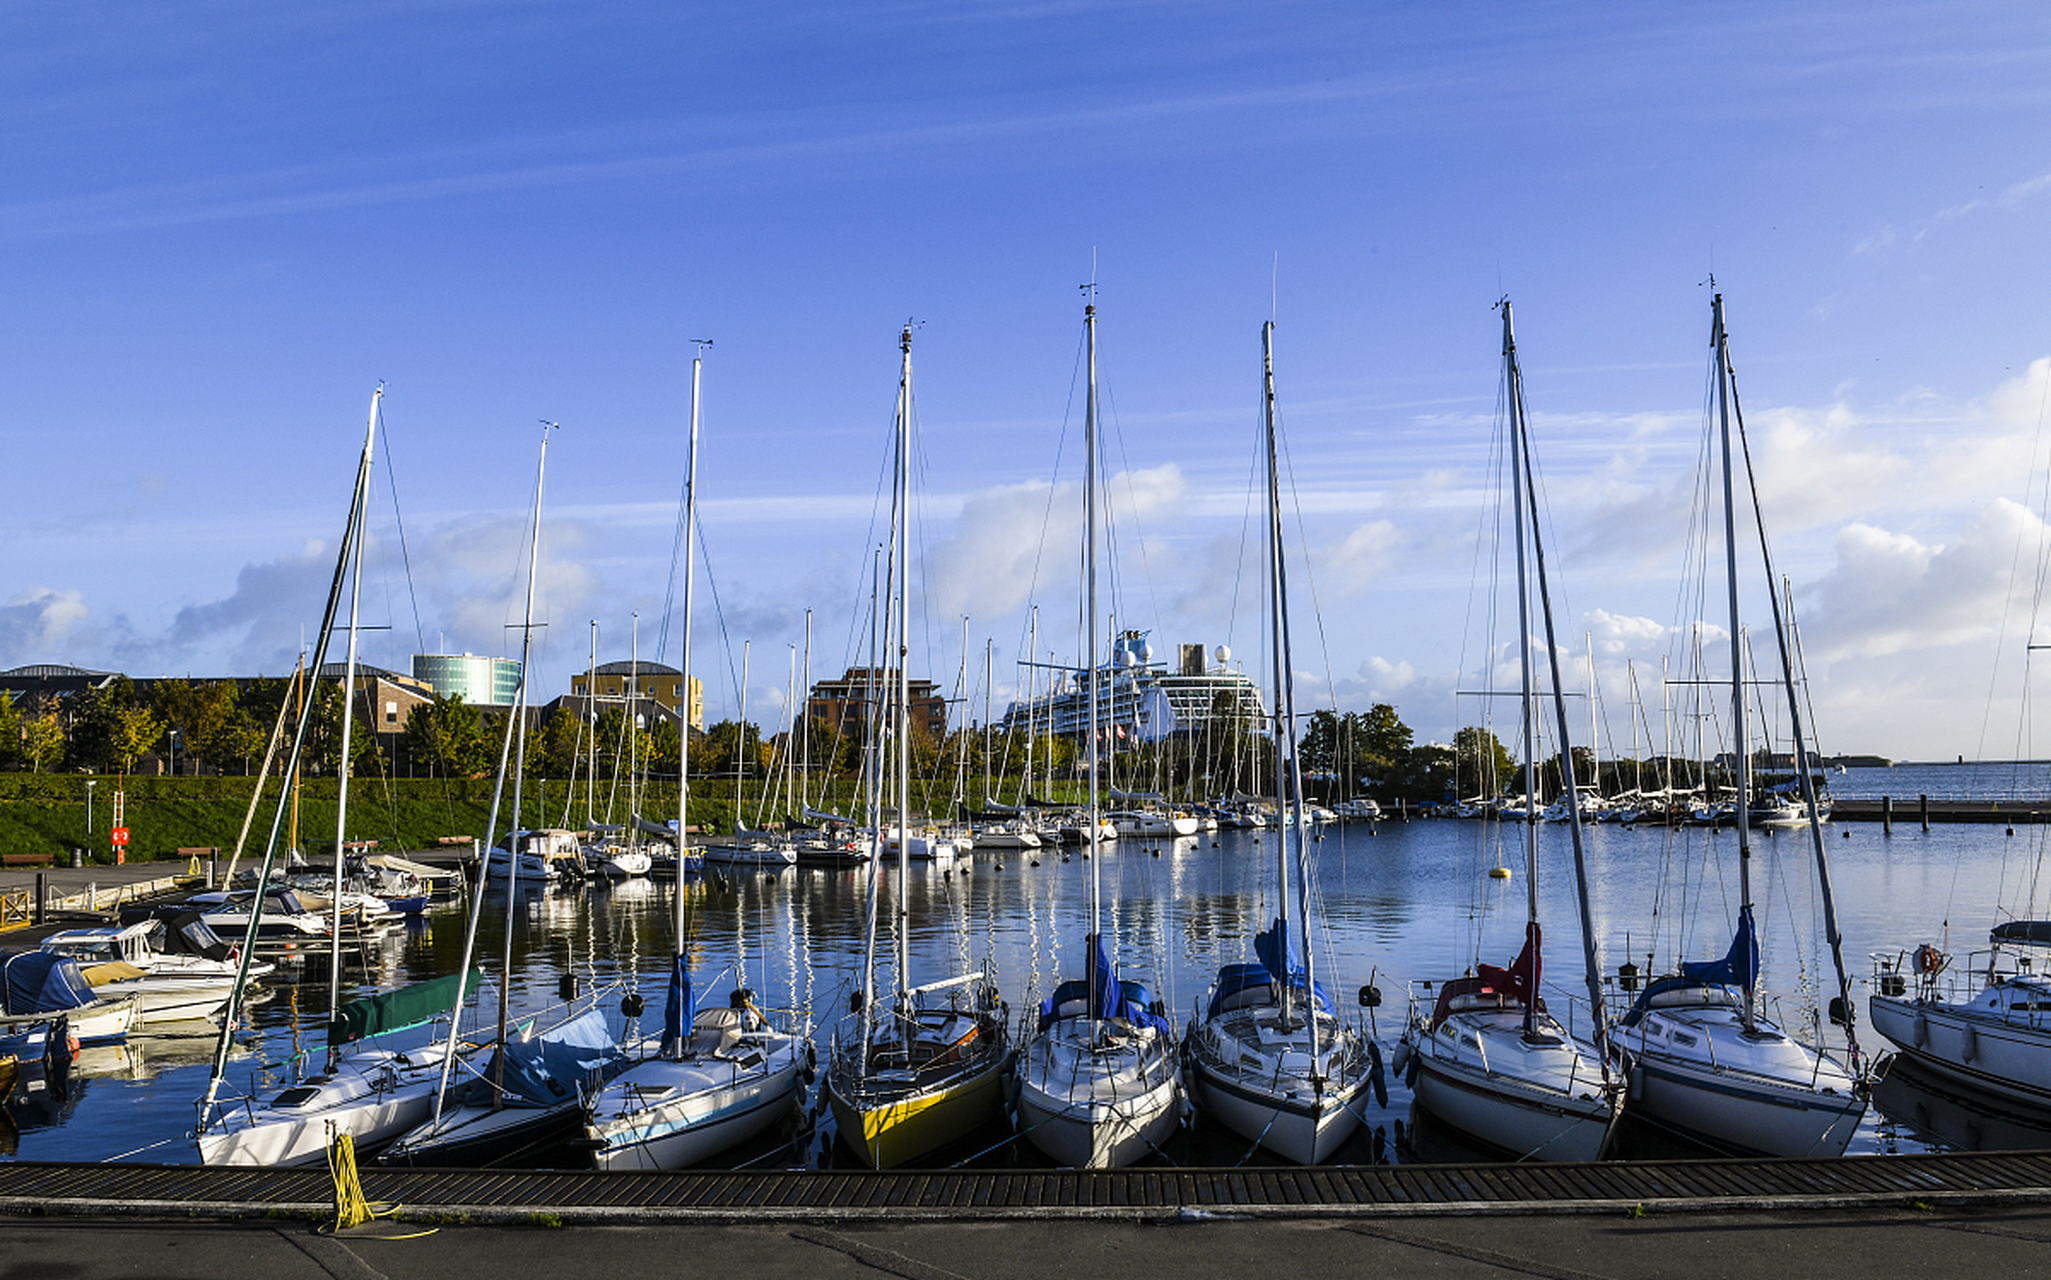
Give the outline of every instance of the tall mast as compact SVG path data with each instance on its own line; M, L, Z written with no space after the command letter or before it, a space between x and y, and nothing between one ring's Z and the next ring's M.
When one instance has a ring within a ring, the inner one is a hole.
M878 631L881 615L878 591L881 580L881 547L872 556L871 620L868 659L864 680L864 710L860 773L867 830L871 840L871 854L867 862L866 926L861 1013L861 1061L868 1064L875 992L875 972L880 879L883 856L882 809L880 793L880 753L883 716L877 702Z
M1516 464L1523 477L1524 505L1530 518L1530 539L1551 680L1553 702L1574 859L1577 900L1584 954L1584 967L1596 1043L1606 1049L1607 1033L1602 1000L1600 963L1593 925L1586 851L1566 709L1558 640L1554 626L1535 491L1535 477L1528 437L1528 424L1522 398L1521 370L1516 367L1513 340L1508 344L1510 365L1513 373L1512 398ZM1526 1008L1526 1036L1536 1038L1539 965L1530 972L1533 988ZM1533 905L1532 941L1537 941L1536 909ZM1509 302L1504 300L1506 330L1509 334ZM1607 1052L1601 1055L1605 1080L1608 1072ZM1535 823L1528 824L1534 848L1536 841ZM1529 635L1526 631L1527 671ZM1527 706L1536 700L1526 696ZM1593 694L1591 657L1591 702Z
M630 672L626 687L629 695L627 724L630 752L628 783L628 843L630 848L640 844L638 821L640 816L638 785L638 737L640 726L638 706L640 695L638 649L638 610L631 613Z
M807 607L805 622L802 676L804 695L799 727L800 760L799 779L801 817L809 807L809 707L811 684L810 678L811 636L812 610Z
M1101 850L1099 846L1101 807L1099 788L1100 735L1099 712L1097 549L1097 392L1096 313L1093 300L1084 307L1087 344L1087 385L1085 423L1085 631L1085 674L1088 681L1087 712L1088 824L1086 842L1091 869L1090 932L1097 947L1102 948L1100 898ZM1092 1020L1092 1042L1096 1036L1096 1020L1102 1017L1105 994L1091 981L1090 1013ZM1084 288L1087 297L1094 298L1095 282Z
M749 774L749 648L754 640L741 640L740 645L740 724L734 733L734 836L740 834L740 815L747 798L747 778Z
M510 980L514 939L519 913L516 909L522 808L528 696L530 677L534 602L538 572L538 548L546 453L549 434L558 425L546 421L538 457L533 526L530 532L529 567L522 632L521 666L512 713L515 741L513 767L513 799L508 847L508 911L499 995L498 1025L500 1042L504 1044L510 1016ZM496 1058L495 1085L503 1085L504 1058ZM503 1106L504 1092L502 1086L493 1091L494 1111Z
M695 574L695 483L701 416L702 355L711 340L696 340L693 360L685 490L684 584L681 641L684 715L679 738L679 774L673 928L672 982L686 964L686 901L685 886L688 837L688 813L692 632ZM681 1025L675 1041L660 1045L663 1056L680 1056L691 1029Z
M206 1091L198 1104L198 1123L203 1129L210 1121L244 1005L262 912L262 893L259 889L245 925L239 965L227 1008L221 1013L220 1026ZM351 539L357 535L363 516L361 497L365 492L372 459L366 446L352 492L349 513L317 636L312 671L317 673L324 662L338 611L349 562ZM288 784L275 810L262 861L256 876L258 886L267 885L277 857L279 837L296 799ZM294 733L284 766L284 778L297 779L310 718L302 704L296 719Z
M1538 920L1537 841L1538 837L1536 711L1536 692L1531 655L1530 590L1527 580L1526 509L1521 371L1516 356L1511 305L1506 298L1503 302L1503 353L1510 425L1509 457L1513 493L1521 686L1519 705L1526 796L1524 829L1528 924L1535 926ZM1538 1035L1537 993L1533 990L1525 1002L1524 1027L1526 1036ZM1576 803L1569 786L1566 802ZM1562 746L1563 762L1568 753Z
M986 658L984 682L985 688L985 714L983 718L983 739L985 772L983 802L986 807L990 803L992 783L991 738L992 688L994 668L994 637L986 637Z
M596 827L595 805L596 732L597 724L595 710L596 684L596 651L600 624L593 618L590 622L590 657L587 678L586 732L587 736L587 826Z
M1735 816L1739 855L1741 910L1749 914L1752 903L1750 865L1752 853L1749 831L1749 787L1747 712L1743 673L1743 647L1739 603L1733 460L1730 426L1730 375L1722 297L1720 293L1713 298L1713 343L1717 372L1717 396L1723 469L1733 708ZM1749 964L1744 977L1745 997L1742 1021L1749 1032L1754 1025L1755 1013Z
M1298 887L1299 941L1303 949L1306 973L1304 1015L1310 1034L1312 1070L1316 1074L1319 1051L1315 999L1314 950L1309 941L1307 841L1300 766L1294 736L1295 718L1281 513L1272 347L1273 321L1263 325L1264 424L1267 471L1273 661L1276 686L1276 755L1278 818L1283 797L1287 796L1294 833L1296 871L1303 881ZM1291 869L1288 831L1277 839L1280 938L1279 962L1284 972L1275 975L1280 995L1281 1025L1288 1026L1293 993L1291 976L1287 973Z
M382 391L382 385L373 394L354 503L357 513L355 521L349 628L346 646L340 749L331 930L329 1022L333 1023L338 1015L341 980L342 901L345 885L345 837L349 790L352 714L355 682L364 521ZM259 882L253 913L262 913L263 882Z
M1024 761L1024 784L1020 798L1021 807L1028 804L1034 788L1034 756L1037 727L1035 699L1037 691L1035 673L1032 663L1036 655L1037 604L1030 610L1028 644L1026 650L1027 658L1024 670L1024 703L1026 710L1026 747Z
M451 1009L448 1036L444 1045L442 1071L435 1098L434 1119L440 1121L457 1054L460 1016L482 913L494 845L479 848L479 881L474 892ZM486 828L486 839L495 841L507 774L512 771L515 734L524 727L528 648L532 632L532 564L530 559L530 586L523 638L522 664L513 707L506 719ZM498 1014L499 1039L503 1044L509 1015L512 936L517 898L520 824L516 805L506 842L508 919ZM494 1074L494 1110L503 1106L503 1060L498 1058ZM540 479L537 475L534 542L530 546L530 557L538 548L538 528L540 516ZM545 422L541 457L544 461L548 433L556 425ZM519 735L524 750L524 733Z
M895 551L897 593L894 601L896 640L892 653L896 663L895 695L897 722L895 771L898 806L899 867L897 919L897 982L901 1008L909 990L909 880L910 724L908 670L908 492L910 425L912 409L911 326L907 324L901 334L902 366L897 430Z

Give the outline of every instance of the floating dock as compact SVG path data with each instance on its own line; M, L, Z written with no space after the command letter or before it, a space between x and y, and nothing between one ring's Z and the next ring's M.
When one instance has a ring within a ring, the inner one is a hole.
M2051 1152L1884 1155L1822 1159L1673 1160L1577 1164L1455 1164L1315 1168L939 1171L696 1171L641 1173L363 1169L360 1190L370 1201L397 1205L395 1220L413 1222L612 1224L1051 1219L1159 1220L1198 1217L1299 1219L1501 1213L1546 1214L1979 1206L2051 1203ZM332 1218L335 1188L326 1169L273 1170L151 1165L0 1162L0 1214L25 1215Z

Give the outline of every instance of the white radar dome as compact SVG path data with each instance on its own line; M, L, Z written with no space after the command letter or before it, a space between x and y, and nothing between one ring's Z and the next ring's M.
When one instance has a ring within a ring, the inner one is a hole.
M1231 660L1232 654L1228 645L1218 645L1213 652L1216 661L1221 664L1227 663Z

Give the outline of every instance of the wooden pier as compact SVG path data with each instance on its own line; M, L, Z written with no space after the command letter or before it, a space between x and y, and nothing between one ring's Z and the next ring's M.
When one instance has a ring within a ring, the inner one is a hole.
M1883 1155L1827 1159L1672 1160L1589 1164L1480 1164L1297 1168L840 1172L830 1171L694 1171L655 1173L362 1169L361 1190L370 1201L397 1204L397 1221L515 1223L541 1220L573 1224L1061 1219L1156 1220L1198 1217L1325 1219L1354 1217L1514 1213L1535 1214L1930 1207L2051 1203L2051 1152ZM0 1163L0 1214L35 1215L323 1218L334 1213L334 1188L326 1169L278 1170L123 1164L20 1163Z

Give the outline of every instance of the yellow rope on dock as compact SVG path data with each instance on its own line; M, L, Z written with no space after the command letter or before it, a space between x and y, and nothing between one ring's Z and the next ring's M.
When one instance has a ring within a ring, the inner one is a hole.
M337 1233L357 1227L376 1219L393 1217L402 1206L397 1203L373 1205L364 1197L356 1163L352 1134L340 1131L330 1122L330 1140L327 1153L328 1164L333 1184L336 1219L329 1231ZM439 1228L393 1236L357 1237L372 1239L396 1240L413 1239L435 1234Z

